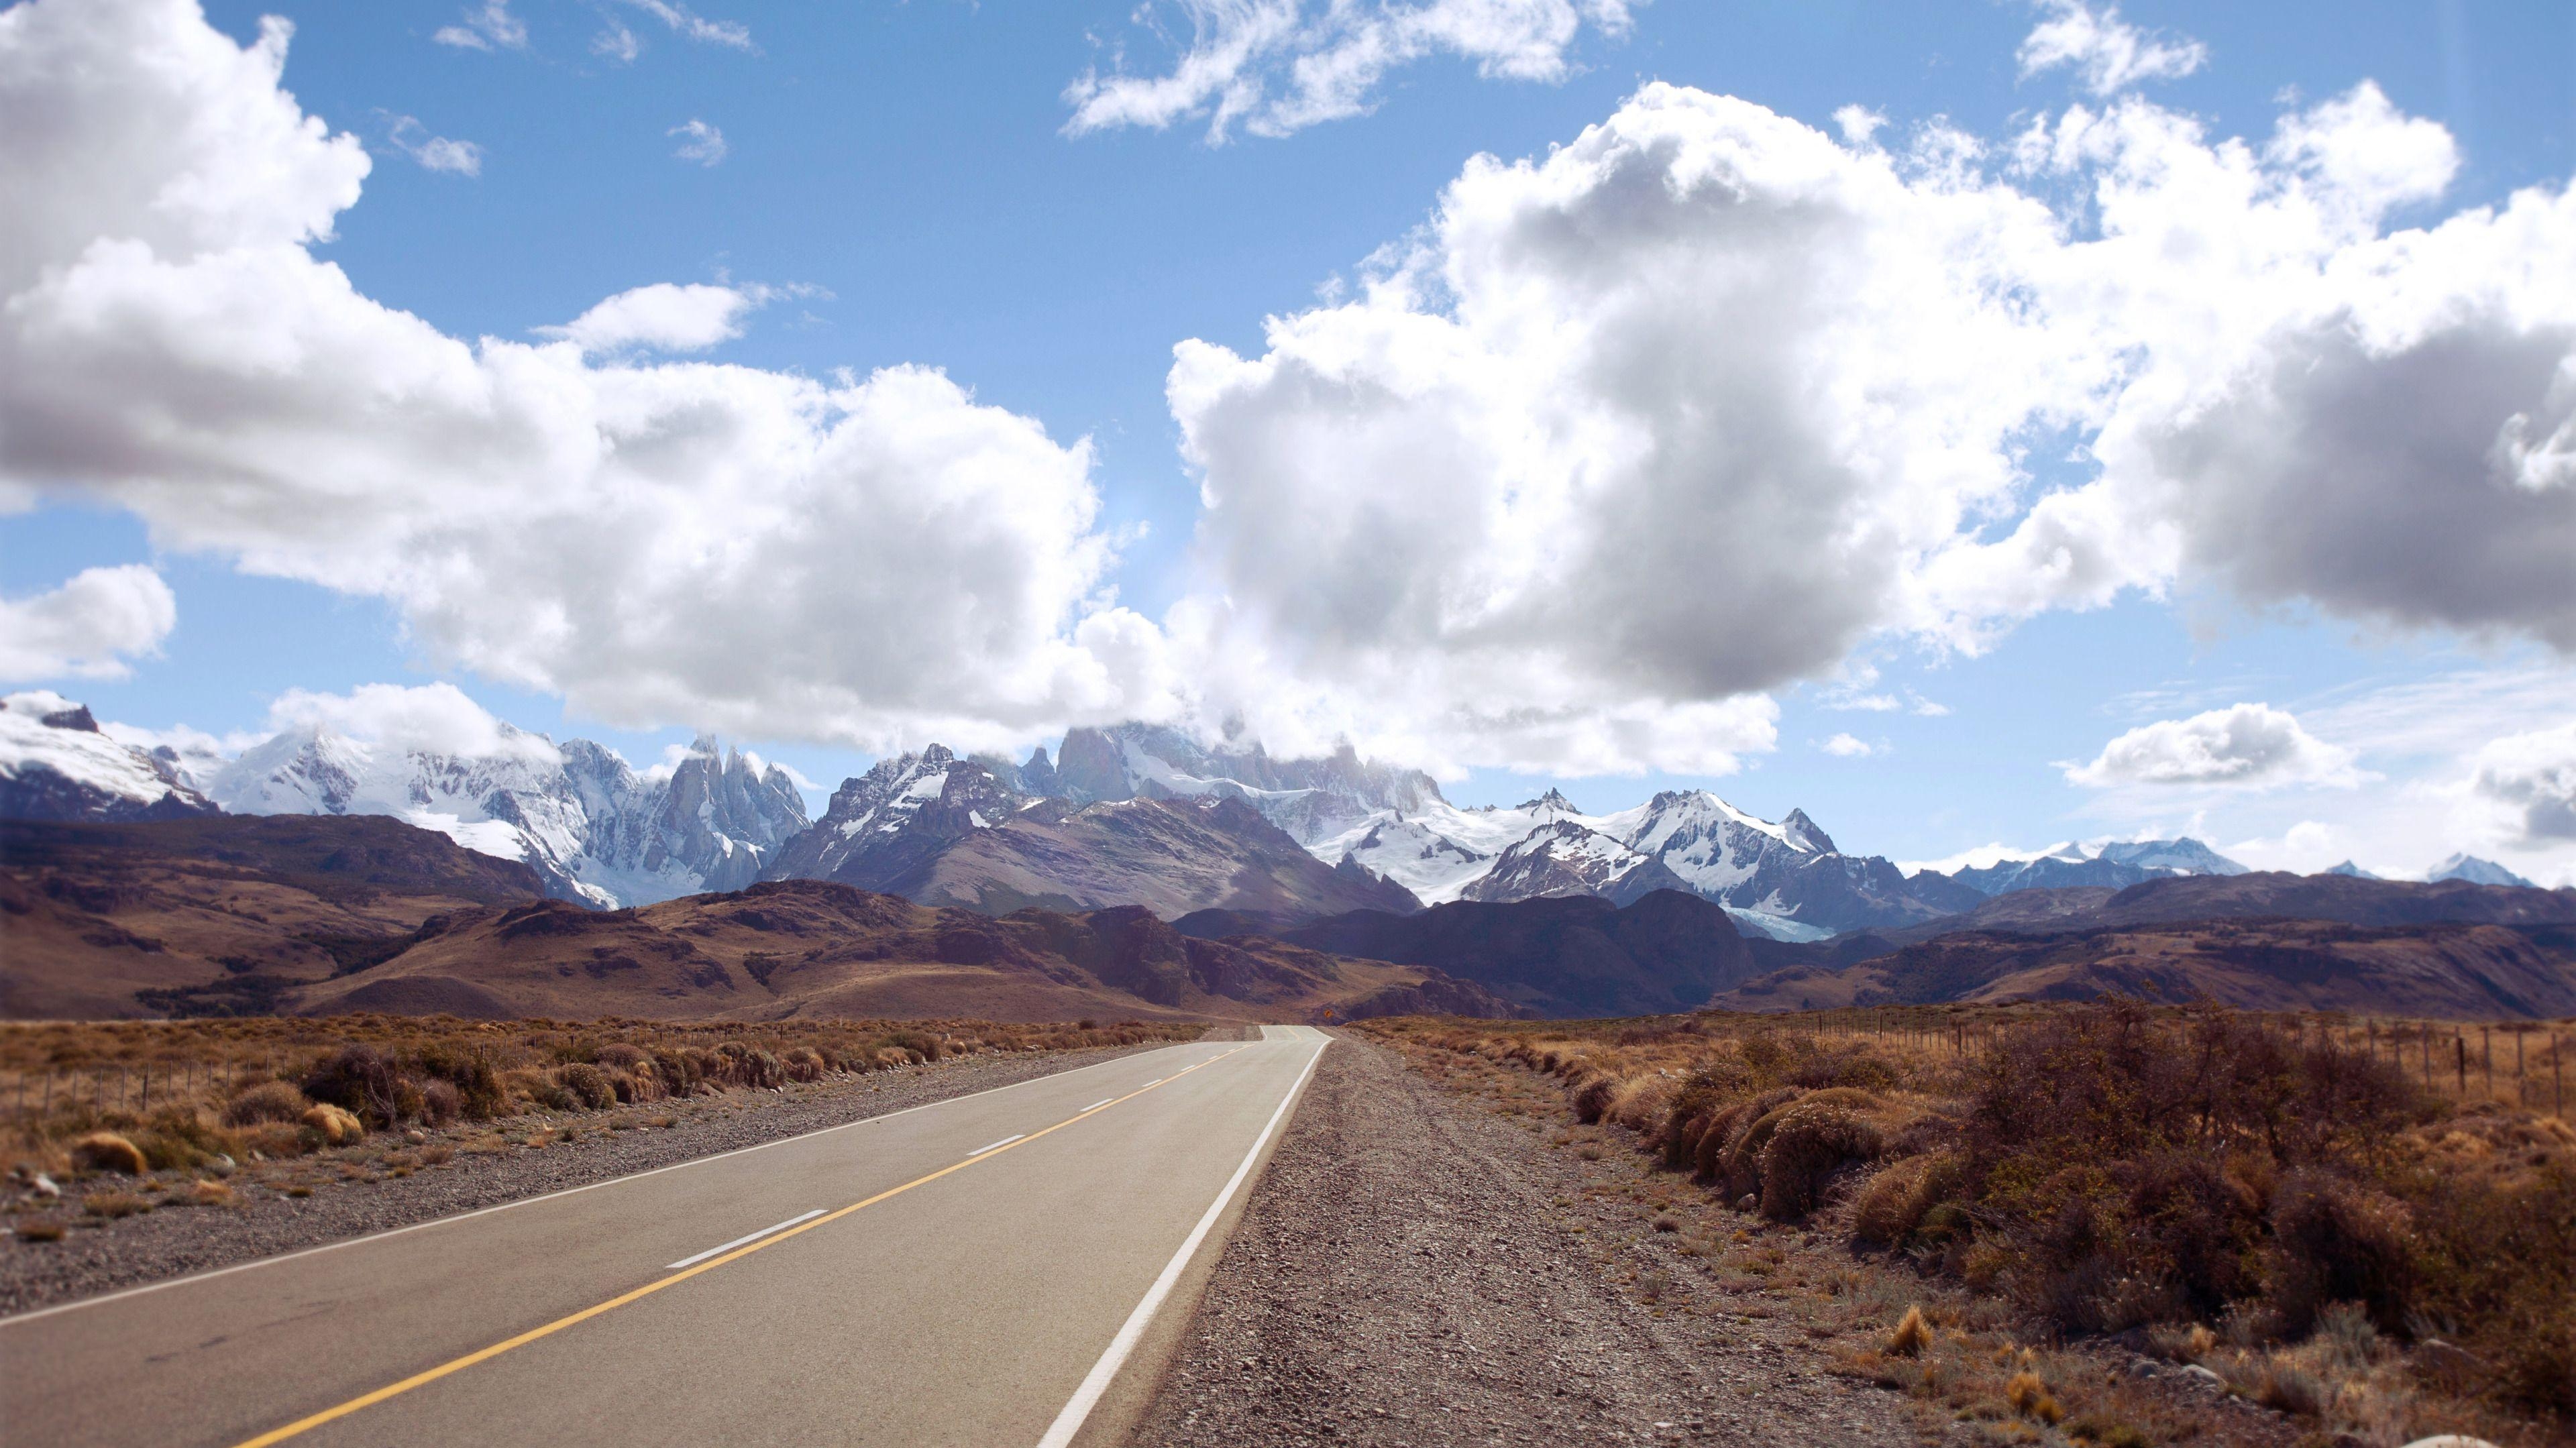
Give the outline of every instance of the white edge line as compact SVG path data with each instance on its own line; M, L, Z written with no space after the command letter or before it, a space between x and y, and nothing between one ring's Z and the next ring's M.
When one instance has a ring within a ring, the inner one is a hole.
M745 1245L821 1215L825 1209L818 1208L666 1265L664 1270L669 1271L682 1269L737 1247Z
M1119 1098L1105 1098L1081 1109L1087 1112L1112 1103Z
M976 1158L1007 1145L1026 1139L1026 1133L1020 1133L991 1143L968 1153L968 1159Z
M1041 1439L1037 1448L1067 1448L1143 1336L1155 1313L1169 1295L1189 1261L1239 1189L1300 1094L1332 1038L1326 1036L1220 1193L1170 1260Z
M954 1097L924 1103L880 1115L608 1179L338 1241L36 1309L0 1319L0 1328L125 1299L467 1220L718 1161L1025 1086L1064 1078L1131 1059L1123 1056ZM1157 1049L1173 1050L1220 1042L1190 1042Z

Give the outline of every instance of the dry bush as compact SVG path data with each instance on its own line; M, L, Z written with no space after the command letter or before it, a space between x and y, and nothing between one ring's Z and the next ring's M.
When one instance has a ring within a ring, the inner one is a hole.
M314 1104L293 1082L271 1080L252 1086L233 1098L224 1109L222 1120L229 1126L244 1127L266 1122L295 1122Z
M1933 1340L1933 1334L1919 1306L1909 1306L1905 1315L1888 1340L1885 1350L1892 1354L1911 1357L1919 1355Z
M1832 1092L1822 1092L1787 1109L1760 1157L1761 1207L1764 1215L1784 1221L1804 1217L1823 1201L1832 1177L1846 1166L1875 1158L1882 1144L1877 1130L1843 1102L1822 1100Z
M365 1135L366 1128L358 1116L336 1105L323 1103L310 1107L300 1119L300 1125L321 1145L338 1146L357 1141Z
M2090 1334L2137 1330L2165 1356L2209 1363L2244 1393L2313 1417L2318 1433L2393 1444L2450 1426L2498 1428L2497 1411L2576 1418L2576 1132L2563 1121L2493 1102L2446 1102L2383 1059L2384 1039L2339 1020L2274 1020L2221 1010L2101 1003L1649 1022L1370 1022L1361 1028L1411 1046L1559 1077L1576 1120L1627 1131L1635 1147L1707 1184L1726 1203L1753 1193L1768 1216L1798 1216L1908 1257L2028 1326ZM2106 1418L2084 1434L2099 1444L2121 1425ZM2048 1390L2036 1380L2024 1394L2031 1417Z
M85 1170L118 1172L130 1176L140 1176L149 1169L144 1154L131 1140L119 1134L101 1131L85 1135L72 1142L69 1149L73 1164Z
M578 1106L594 1110L603 1109L617 1103L617 1094L607 1075L594 1065L575 1061L558 1068L555 1073L557 1083L576 1098Z

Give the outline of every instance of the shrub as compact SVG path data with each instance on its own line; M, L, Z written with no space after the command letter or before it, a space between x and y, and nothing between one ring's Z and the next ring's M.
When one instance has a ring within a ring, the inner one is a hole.
M432 1126L445 1126L455 1121L465 1114L464 1096L454 1082L445 1079L433 1078L421 1086L422 1116Z
M223 1119L228 1126L246 1127L264 1123L297 1121L313 1103L292 1083L281 1080L270 1080L250 1087L234 1097L224 1110Z
M373 1047L357 1044L346 1046L316 1067L302 1082L303 1093L316 1102L340 1108L377 1127L391 1127L403 1119L401 1083L391 1061Z
M1963 1175L1959 1158L1947 1153L1899 1159L1872 1176L1859 1194L1854 1211L1854 1233L1862 1241L1886 1247L1901 1247L1915 1236L1934 1206L1961 1188Z
M1600 1122L1617 1094L1619 1082L1607 1074L1585 1077L1574 1086L1571 1102L1576 1119L1582 1124L1591 1125Z
M1784 1221L1805 1216L1822 1201L1832 1176L1847 1164L1873 1159L1881 1146L1877 1130L1842 1103L1818 1099L1829 1093L1820 1093L1787 1109L1761 1154L1762 1214Z
M2295 1336L2309 1332L2329 1302L2358 1302L2381 1332L2404 1332L2414 1276L2408 1217L2404 1206L2383 1194L2324 1176L2295 1177L2272 1212L2275 1253L2272 1300L2285 1330Z
M1909 1357L1918 1355L1932 1342L1932 1332L1918 1305L1910 1306L1886 1345L1886 1351L1892 1354Z
M101 1131L89 1133L75 1140L70 1147L70 1154L75 1165L89 1170L117 1172L138 1177L148 1169L144 1155L131 1140L117 1133Z
M334 1146L355 1142L364 1136L366 1129L361 1119L350 1111L326 1102L310 1107L300 1120L300 1124L318 1144Z
M826 1073L827 1065L821 1053L810 1047L799 1046L790 1050L780 1059L788 1079L800 1082L818 1081Z
M558 1084L578 1098L579 1105L592 1109L600 1109L616 1104L617 1095L607 1075L594 1065L576 1062L559 1067L555 1073Z
M150 1202L135 1194L121 1191L111 1191L90 1194L83 1199L83 1210L91 1215L112 1220L148 1212L153 1208Z

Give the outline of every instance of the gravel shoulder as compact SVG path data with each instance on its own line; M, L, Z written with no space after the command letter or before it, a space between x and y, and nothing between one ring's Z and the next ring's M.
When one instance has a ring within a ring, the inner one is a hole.
M1674 1254L1628 1200L1600 1196L1580 1155L1550 1149L1537 1121L1465 1104L1384 1048L1347 1036L1326 1052L1131 1441L1137 1445L1354 1443L1369 1444L1828 1442L1867 1445L1923 1442L1925 1430L1887 1391L1829 1373L1826 1355L1793 1318L1748 1307Z
M0 1316L591 1184L1015 1083L1158 1047L1152 1044L1060 1053L976 1056L763 1092L742 1089L590 1113L515 1117L505 1122L426 1133L421 1143L383 1134L362 1145L294 1160L246 1167L231 1179L228 1205L181 1207L170 1190L157 1210L106 1221L86 1216L58 1242L30 1242L0 1235ZM93 1181L65 1188L72 1197L111 1185ZM160 1185L185 1189L189 1179L181 1173Z

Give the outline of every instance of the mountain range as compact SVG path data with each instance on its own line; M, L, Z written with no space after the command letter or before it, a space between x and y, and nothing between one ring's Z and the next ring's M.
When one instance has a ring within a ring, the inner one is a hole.
M1071 1019L1087 1016L1337 1020L1396 1013L1508 1017L1526 1009L1431 966L1349 958L1276 939L1194 939L1139 905L1070 913L1021 908L996 917L813 880L766 882L628 909L598 910L550 897L533 867L462 847L443 834L374 815L197 816L116 823L15 821L0 839L0 906L9 948L0 957L0 1017L20 1019L374 1012L496 1018L776 1019L799 1015Z
M1513 807L1457 807L1427 774L1364 760L1346 746L1321 758L1274 758L1255 741L1203 740L1168 726L1133 724L1070 730L1056 755L960 757L938 745L885 759L841 785L815 820L787 771L703 736L669 762L638 771L606 746L499 727L499 737L468 755L370 743L316 724L283 731L229 758L122 744L77 703L34 692L0 700L0 818L119 820L227 814L390 815L533 870L548 894L594 908L635 906L782 879L820 879L999 916L1024 907L1079 911L1138 903L1167 919L1218 908L1282 926L1363 909L1398 914L1446 903L1588 896L1624 906L1664 889L1698 895L1757 938L1810 942L1854 931L1901 929L1974 911L1989 899L2035 889L2122 888L2159 879L2243 873L2244 867L2190 838L2074 847L1942 873L1846 852L1802 810L1765 821L1704 790L1667 791L1625 811L1588 815L1555 790ZM2461 856L2444 867L2455 878L2522 884L2500 866Z

